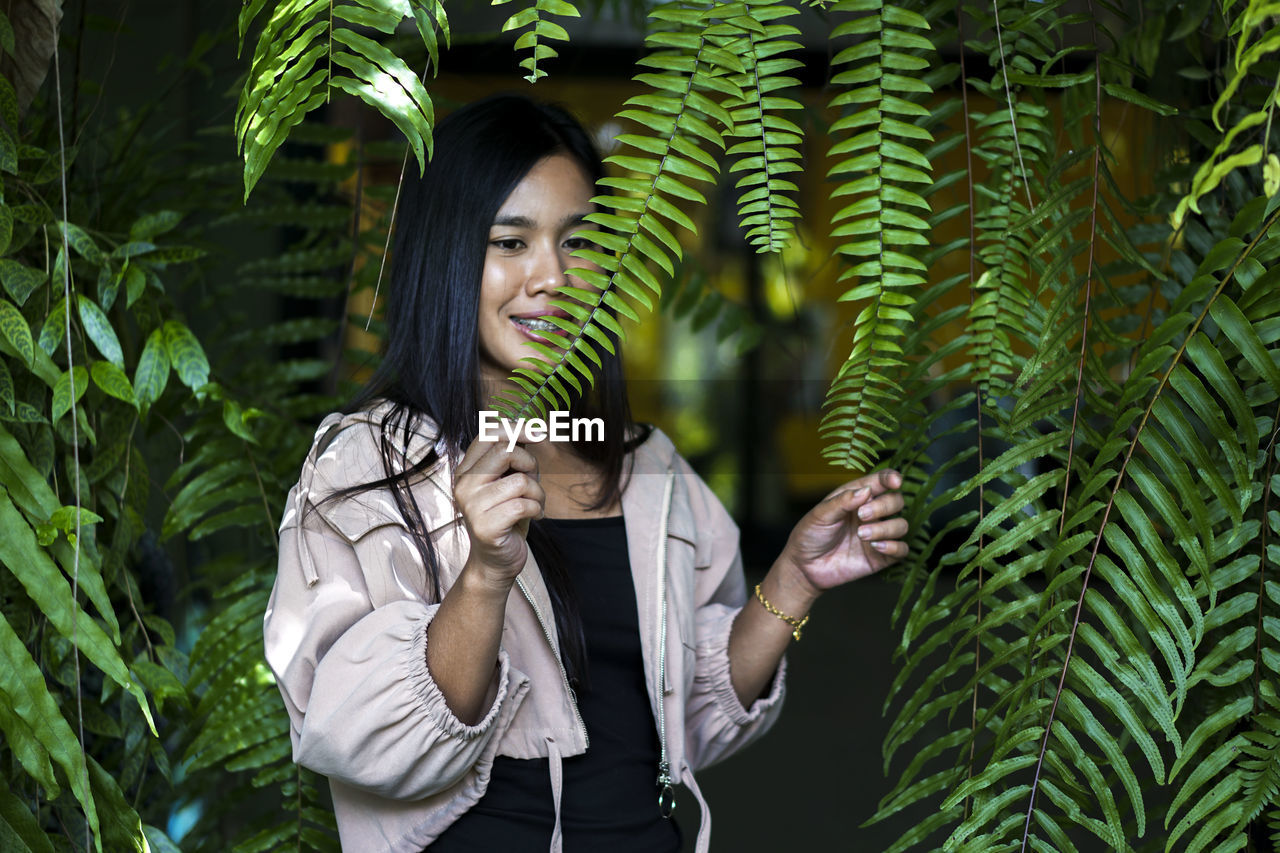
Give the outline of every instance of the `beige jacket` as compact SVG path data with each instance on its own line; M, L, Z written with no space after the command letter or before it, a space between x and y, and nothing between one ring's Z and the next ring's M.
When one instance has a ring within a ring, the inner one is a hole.
M489 711L476 725L465 725L450 712L425 663L426 629L439 604L426 590L424 567L387 490L376 490L316 507L333 490L383 477L377 441L381 408L346 416L331 415L321 424L281 522L279 572L264 621L266 656L289 710L294 761L329 777L342 845L347 851L420 851L484 795L495 755L549 758L557 821L551 851L560 849L561 758L584 753L589 740L561 665L548 592L531 555L509 598ZM785 665L780 666L768 695L744 710L730 684L727 645L732 620L747 598L736 527L722 506L660 430L634 452L634 466L621 498L637 599L646 682L671 782L688 786L702 808L697 850L709 850L710 816L692 773L740 749L770 726L781 709ZM413 488L438 556L445 594L466 560L470 543L452 500L451 466L446 463ZM434 425L424 422L403 453L420 459L435 439Z

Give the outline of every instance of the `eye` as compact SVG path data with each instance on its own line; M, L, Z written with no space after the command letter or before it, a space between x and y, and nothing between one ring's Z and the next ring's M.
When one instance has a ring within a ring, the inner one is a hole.
M592 240L581 236L575 236L568 239L564 242L564 247L574 252L579 249L592 249L599 250L599 244Z
M514 252L519 250L524 247L523 241L517 238L511 237L501 238L490 241L490 245L495 247L502 251L509 252Z

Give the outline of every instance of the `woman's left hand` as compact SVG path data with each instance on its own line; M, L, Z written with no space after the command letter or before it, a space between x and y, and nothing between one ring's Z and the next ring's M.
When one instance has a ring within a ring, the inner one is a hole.
M835 490L806 514L793 529L779 562L794 570L812 589L814 594L879 571L903 558L909 551L905 538L909 529L906 520L896 516L905 505L901 494L902 476L898 471L886 469L846 483Z

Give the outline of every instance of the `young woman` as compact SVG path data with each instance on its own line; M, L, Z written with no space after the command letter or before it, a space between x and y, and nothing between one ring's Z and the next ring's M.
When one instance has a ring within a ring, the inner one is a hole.
M697 850L708 850L711 821L692 772L741 748L771 725L781 708L785 650L822 591L876 571L906 554L900 475L886 470L840 486L802 519L753 595L743 578L737 530L719 502L660 431L631 422L618 358L606 357L593 391L575 402L570 415L603 420L602 441L479 441L479 417L549 326L544 322L580 246L601 165L588 136L565 111L514 97L498 97L461 109L439 125L427 175L406 184L398 223L383 366L352 411L324 419L281 523L279 573L265 621L266 653L289 710L295 761L329 777L342 844L347 850L679 851L682 839L670 817L673 784L686 785L702 807Z

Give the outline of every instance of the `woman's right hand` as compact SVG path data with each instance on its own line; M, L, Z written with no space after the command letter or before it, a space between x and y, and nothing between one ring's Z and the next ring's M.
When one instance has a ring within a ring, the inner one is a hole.
M478 573L480 578L499 589L509 589L524 566L528 550L526 539L530 521L542 517L546 496L538 481L537 461L521 444L509 452L503 441L481 441L478 437L469 446L456 470L454 480L454 499L462 513L470 539L470 551L466 568Z

